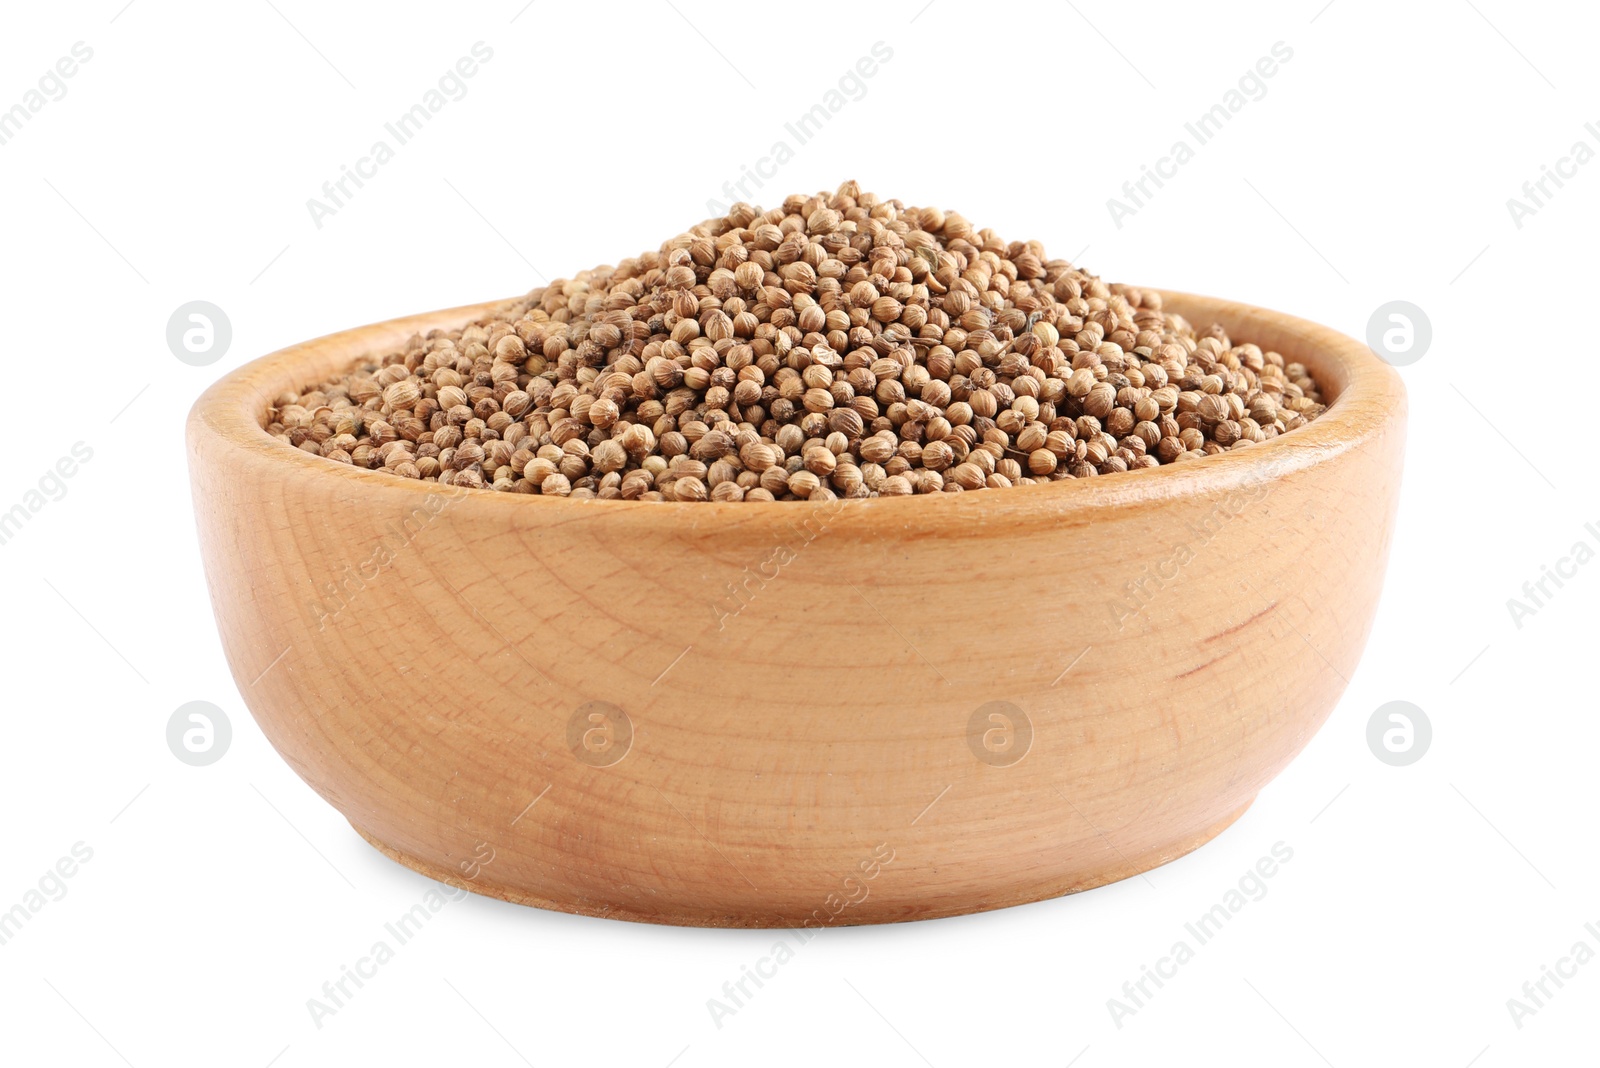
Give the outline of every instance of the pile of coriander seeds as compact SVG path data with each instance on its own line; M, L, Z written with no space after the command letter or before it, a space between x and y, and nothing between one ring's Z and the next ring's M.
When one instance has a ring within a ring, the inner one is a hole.
M461 329L432 331L323 385L277 397L267 413L268 432L315 456L408 478L526 494L656 501L820 500L978 490L1122 473L1250 446L1299 427L1325 410L1318 387L1303 366L1163 311L1158 293L1103 282L1031 242L1008 243L955 213L883 200L848 181L833 194L793 195L765 213L743 202L640 256L552 283Z

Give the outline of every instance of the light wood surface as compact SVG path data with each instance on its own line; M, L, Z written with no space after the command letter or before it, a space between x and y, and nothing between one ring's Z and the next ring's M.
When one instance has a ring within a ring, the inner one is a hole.
M1344 689L1365 644L1385 569L1401 468L1406 402L1397 374L1359 342L1301 319L1210 298L1166 293L1169 308L1307 364L1336 401L1318 421L1272 442L1158 470L1003 490L831 503L655 503L576 500L457 490L356 469L298 452L262 431L265 402L288 386L306 386L430 327L462 324L492 304L453 309L338 333L258 359L214 384L190 413L188 446L202 553L224 648L240 690L263 732L292 767L382 852L433 877L508 900L590 915L699 926L833 926L953 915L1053 897L1127 877L1178 857L1223 830L1309 741ZM1020 731L977 712L994 701L1021 709L1033 737L1018 761ZM624 711L633 737L620 761L621 720L608 707Z

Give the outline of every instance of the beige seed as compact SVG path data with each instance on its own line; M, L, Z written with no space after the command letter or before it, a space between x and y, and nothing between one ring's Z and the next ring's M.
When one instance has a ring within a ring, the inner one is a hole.
M902 206L847 183L836 192L784 198L770 214L737 204L727 217L618 265L578 273L457 329L430 331L310 389L274 396L262 425L296 449L340 463L453 486L600 499L750 502L985 490L1196 461L1295 431L1325 410L1317 383L1304 366L1211 327L1201 332L1165 311L1156 293L1113 285L1046 255L1036 242L1008 244L951 212Z
M627 452L617 440L607 439L594 448L592 458L593 466L596 471L606 473L618 471L625 467L628 460Z
M411 407L421 398L421 390L415 379L407 379L396 383L384 389L383 400L386 407L391 410Z
M787 487L790 492L801 498L806 498L821 485L818 476L810 470L802 469L791 474L787 481Z
M808 447L803 454L803 464L807 470L822 478L830 477L837 465L837 460L833 452L823 445Z
M986 476L984 471L978 464L971 462L965 462L954 467L947 476L947 481L959 486L964 490L975 490L984 487Z
M1230 411L1228 404L1223 397L1211 393L1207 393L1198 400L1195 411L1208 424L1215 424L1229 417Z
M937 472L942 472L950 466L954 459L954 452L951 446L943 440L930 442L921 449L920 456L921 463L926 470Z

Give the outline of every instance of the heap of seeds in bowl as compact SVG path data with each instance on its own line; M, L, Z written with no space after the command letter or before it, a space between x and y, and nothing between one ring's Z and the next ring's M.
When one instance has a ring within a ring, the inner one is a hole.
M1159 293L1102 281L1031 242L1008 243L957 214L881 199L848 181L833 194L793 195L768 212L742 203L639 256L539 288L460 329L430 331L328 383L276 399L267 415L269 432L326 459L404 477L526 494L656 501L817 500L979 490L1128 472L1249 446L1295 429L1324 411L1321 394L1305 368L1211 326L1202 332L1163 308Z

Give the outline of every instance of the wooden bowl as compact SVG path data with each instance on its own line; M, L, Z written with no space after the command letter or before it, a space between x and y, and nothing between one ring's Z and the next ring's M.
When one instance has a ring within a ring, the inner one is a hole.
M1224 830L1304 746L1335 705L1365 644L1384 572L1401 470L1405 401L1398 375L1355 339L1286 315L1215 299L1166 293L1169 308L1307 364L1336 402L1315 422L1266 444L1143 472L994 491L823 503L658 503L570 500L455 489L340 465L294 449L262 430L267 401L400 345L414 332L463 324L497 304L449 309L338 333L261 358L217 382L196 403L186 428L201 547L224 648L241 692L264 733L292 767L380 851L434 879L506 900L588 915L707 927L826 926L948 916L1045 899L1129 877L1183 855Z

